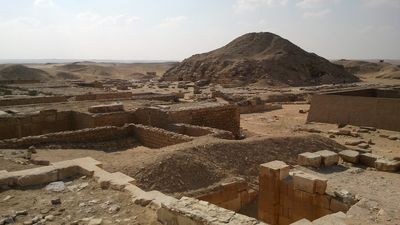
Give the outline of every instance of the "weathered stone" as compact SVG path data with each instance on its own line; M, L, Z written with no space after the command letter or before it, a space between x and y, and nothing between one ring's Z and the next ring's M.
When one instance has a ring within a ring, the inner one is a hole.
M371 167L375 167L375 161L380 158L382 157L374 154L369 153L365 153L360 155L360 163L361 163L367 166Z
M381 158L383 159L377 159L375 162L375 168L378 170L383 171L394 172L400 169L400 161L395 160L391 160L385 159Z
M321 159L322 165L327 167L332 166L338 164L339 159L339 155L337 153L327 150L323 150L321 151L315 152L315 154L320 155L322 160Z
M91 113L104 113L113 112L124 111L124 109L123 104L111 104L109 105L102 105L92 106L88 108L88 111Z
M400 136L398 135L391 135L387 137L389 140L396 140L400 139Z
M314 153L306 152L305 153L299 154L298 157L298 164L302 166L310 166L315 167L317 168L321 166L322 157L319 155Z
M89 225L101 225L102 223L102 219L100 218L96 218L98 219L91 219L88 224Z
M357 145L359 148L366 149L370 147L369 144L365 143L362 143Z
M313 225L313 223L306 219L303 219L299 220L295 222L290 224L291 225Z
M56 192L61 192L65 189L65 185L63 181L56 181L58 182L53 182L47 185L45 188L47 191Z
M340 152L339 151L339 156L344 160L342 161L353 163L355 164L359 162L360 153L356 151L350 150L345 150Z
M345 145L354 146L356 146L360 144L365 143L365 141L361 140L347 140L346 142L345 140Z
M315 193L315 185L316 187L315 180L316 180L314 176L301 172L295 172L293 175L293 181L294 189L304 191L310 193Z
M54 198L56 199L52 199L51 202L52 205L57 205L61 204L61 199L59 198Z

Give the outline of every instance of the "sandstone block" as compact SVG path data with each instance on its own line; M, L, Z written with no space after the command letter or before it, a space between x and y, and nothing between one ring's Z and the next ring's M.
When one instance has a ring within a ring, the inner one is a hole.
M310 166L318 168L321 164L322 158L320 155L314 153L306 152L305 153L299 154L298 157L298 164L304 166Z
M310 193L315 193L315 182L316 180L314 176L300 172L297 172L293 174L293 179L294 189L304 191Z
M360 153L356 151L350 150L345 150L340 152L339 151L339 156L344 160L342 161L353 163L355 164L359 162Z
M265 163L260 165L260 175L273 176L274 176L280 180L282 180L289 176L290 167L285 163L281 161L271 161L273 162Z
M395 160L391 160L385 159L381 158L383 159L377 159L375 162L375 168L378 170L383 171L394 172L400 169L400 161Z
M306 219L303 219L299 220L295 222L290 224L291 225L313 225L313 223Z
M112 104L108 105L98 105L89 107L88 110L91 113L102 113L113 112L124 111L124 109L123 104Z
M321 156L322 165L327 167L332 166L337 164L339 160L339 155L337 153L327 150L322 150L314 153Z
M342 212L346 212L349 208L346 204L342 202L337 199L333 198L332 200L331 198L330 208L333 212L337 212L341 211Z
M360 155L360 162L365 165L371 167L375 167L375 161L380 158L382 157L374 154L369 153L365 153Z

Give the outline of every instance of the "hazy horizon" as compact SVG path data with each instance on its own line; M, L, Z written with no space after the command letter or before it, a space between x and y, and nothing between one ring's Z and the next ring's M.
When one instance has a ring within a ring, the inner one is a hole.
M206 52L223 46L239 36L249 32L272 32L294 43L309 52L313 52L328 59L400 59L400 12L400 0L356 0L352 1L336 0L228 0L210 1L181 0L159 1L131 0L89 0L85 1L73 0L0 0L0 44L1 60L64 60L69 59L111 61L180 61L194 54Z

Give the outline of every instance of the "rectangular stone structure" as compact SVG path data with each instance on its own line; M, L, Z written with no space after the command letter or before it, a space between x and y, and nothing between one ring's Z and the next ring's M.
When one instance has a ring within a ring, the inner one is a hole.
M259 184L258 214L258 219L264 222L271 224L279 224L280 202L280 184L282 180L289 176L289 172L290 168L287 164L281 161L274 161L267 163L260 165Z

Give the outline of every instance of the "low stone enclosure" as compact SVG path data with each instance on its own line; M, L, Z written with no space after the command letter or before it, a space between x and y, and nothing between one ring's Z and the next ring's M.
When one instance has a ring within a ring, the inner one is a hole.
M0 117L0 140L4 139L19 138L57 132L79 130L83 129L107 126L122 126L129 123L139 124L166 129L179 130L178 132L185 132L194 133L199 132L193 127L177 127L172 124L183 123L198 126L214 128L231 132L235 137L239 137L240 133L240 114L237 106L227 104L209 103L199 103L194 105L182 104L177 104L169 106L157 107L141 107L128 111L123 110L123 106L119 106L117 111L113 112L95 113L76 111L70 111L44 110L39 112L27 114L10 116L4 116ZM107 106L96 107L96 112L100 110L104 110ZM115 104L107 108L115 107ZM93 108L89 108L92 112Z
M113 93L95 93L97 94L92 93L80 95L75 95L51 96L23 98L0 99L0 106L26 105L31 104L56 103L60 102L79 101L98 100L121 99L137 99L135 100L141 99L150 100L173 101L178 101L178 94L157 94L149 92L147 93L118 92Z
M391 90L387 89L360 89L341 92L332 92L321 94L316 94L312 97L310 110L308 115L307 122L314 122L333 123L346 125L347 124L361 126L369 126L389 130L400 131L400 118L399 114L400 110L400 91L395 89Z
M326 194L327 181L311 175L294 171L290 172L290 167L282 161L275 161L260 165L259 188L258 194L247 190L243 182L233 183L224 185L227 195L218 195L222 198L234 192L240 198L239 202L246 202L257 198L258 204L258 220L233 211L222 208L205 201L186 197L178 199L165 195L157 191L146 192L134 185L135 179L119 172L110 173L102 169L102 164L91 158L82 158L50 164L52 165L27 170L11 172L5 171L0 171L0 189L19 188L28 189L32 187L79 176L93 176L97 181L102 189L110 188L130 193L134 203L150 207L157 211L157 218L162 224L171 225L186 225L191 224L195 225L242 224L256 225L269 224L273 225L278 224L345 224L346 212L351 205L343 199ZM331 214L331 213L343 211L341 213ZM207 201L213 201L209 197Z
M121 138L130 138L134 139L144 146L151 148L160 148L181 143L192 141L194 137L209 136L226 139L235 139L234 135L230 132L213 128L195 126L186 124L171 124L166 128L170 130L138 124L127 124L121 127L111 126L91 128L73 131L67 131L36 136L28 136L28 137L0 140L0 149L11 148L9 149L27 148L31 146L37 146L55 144L91 143L96 142L112 141Z

